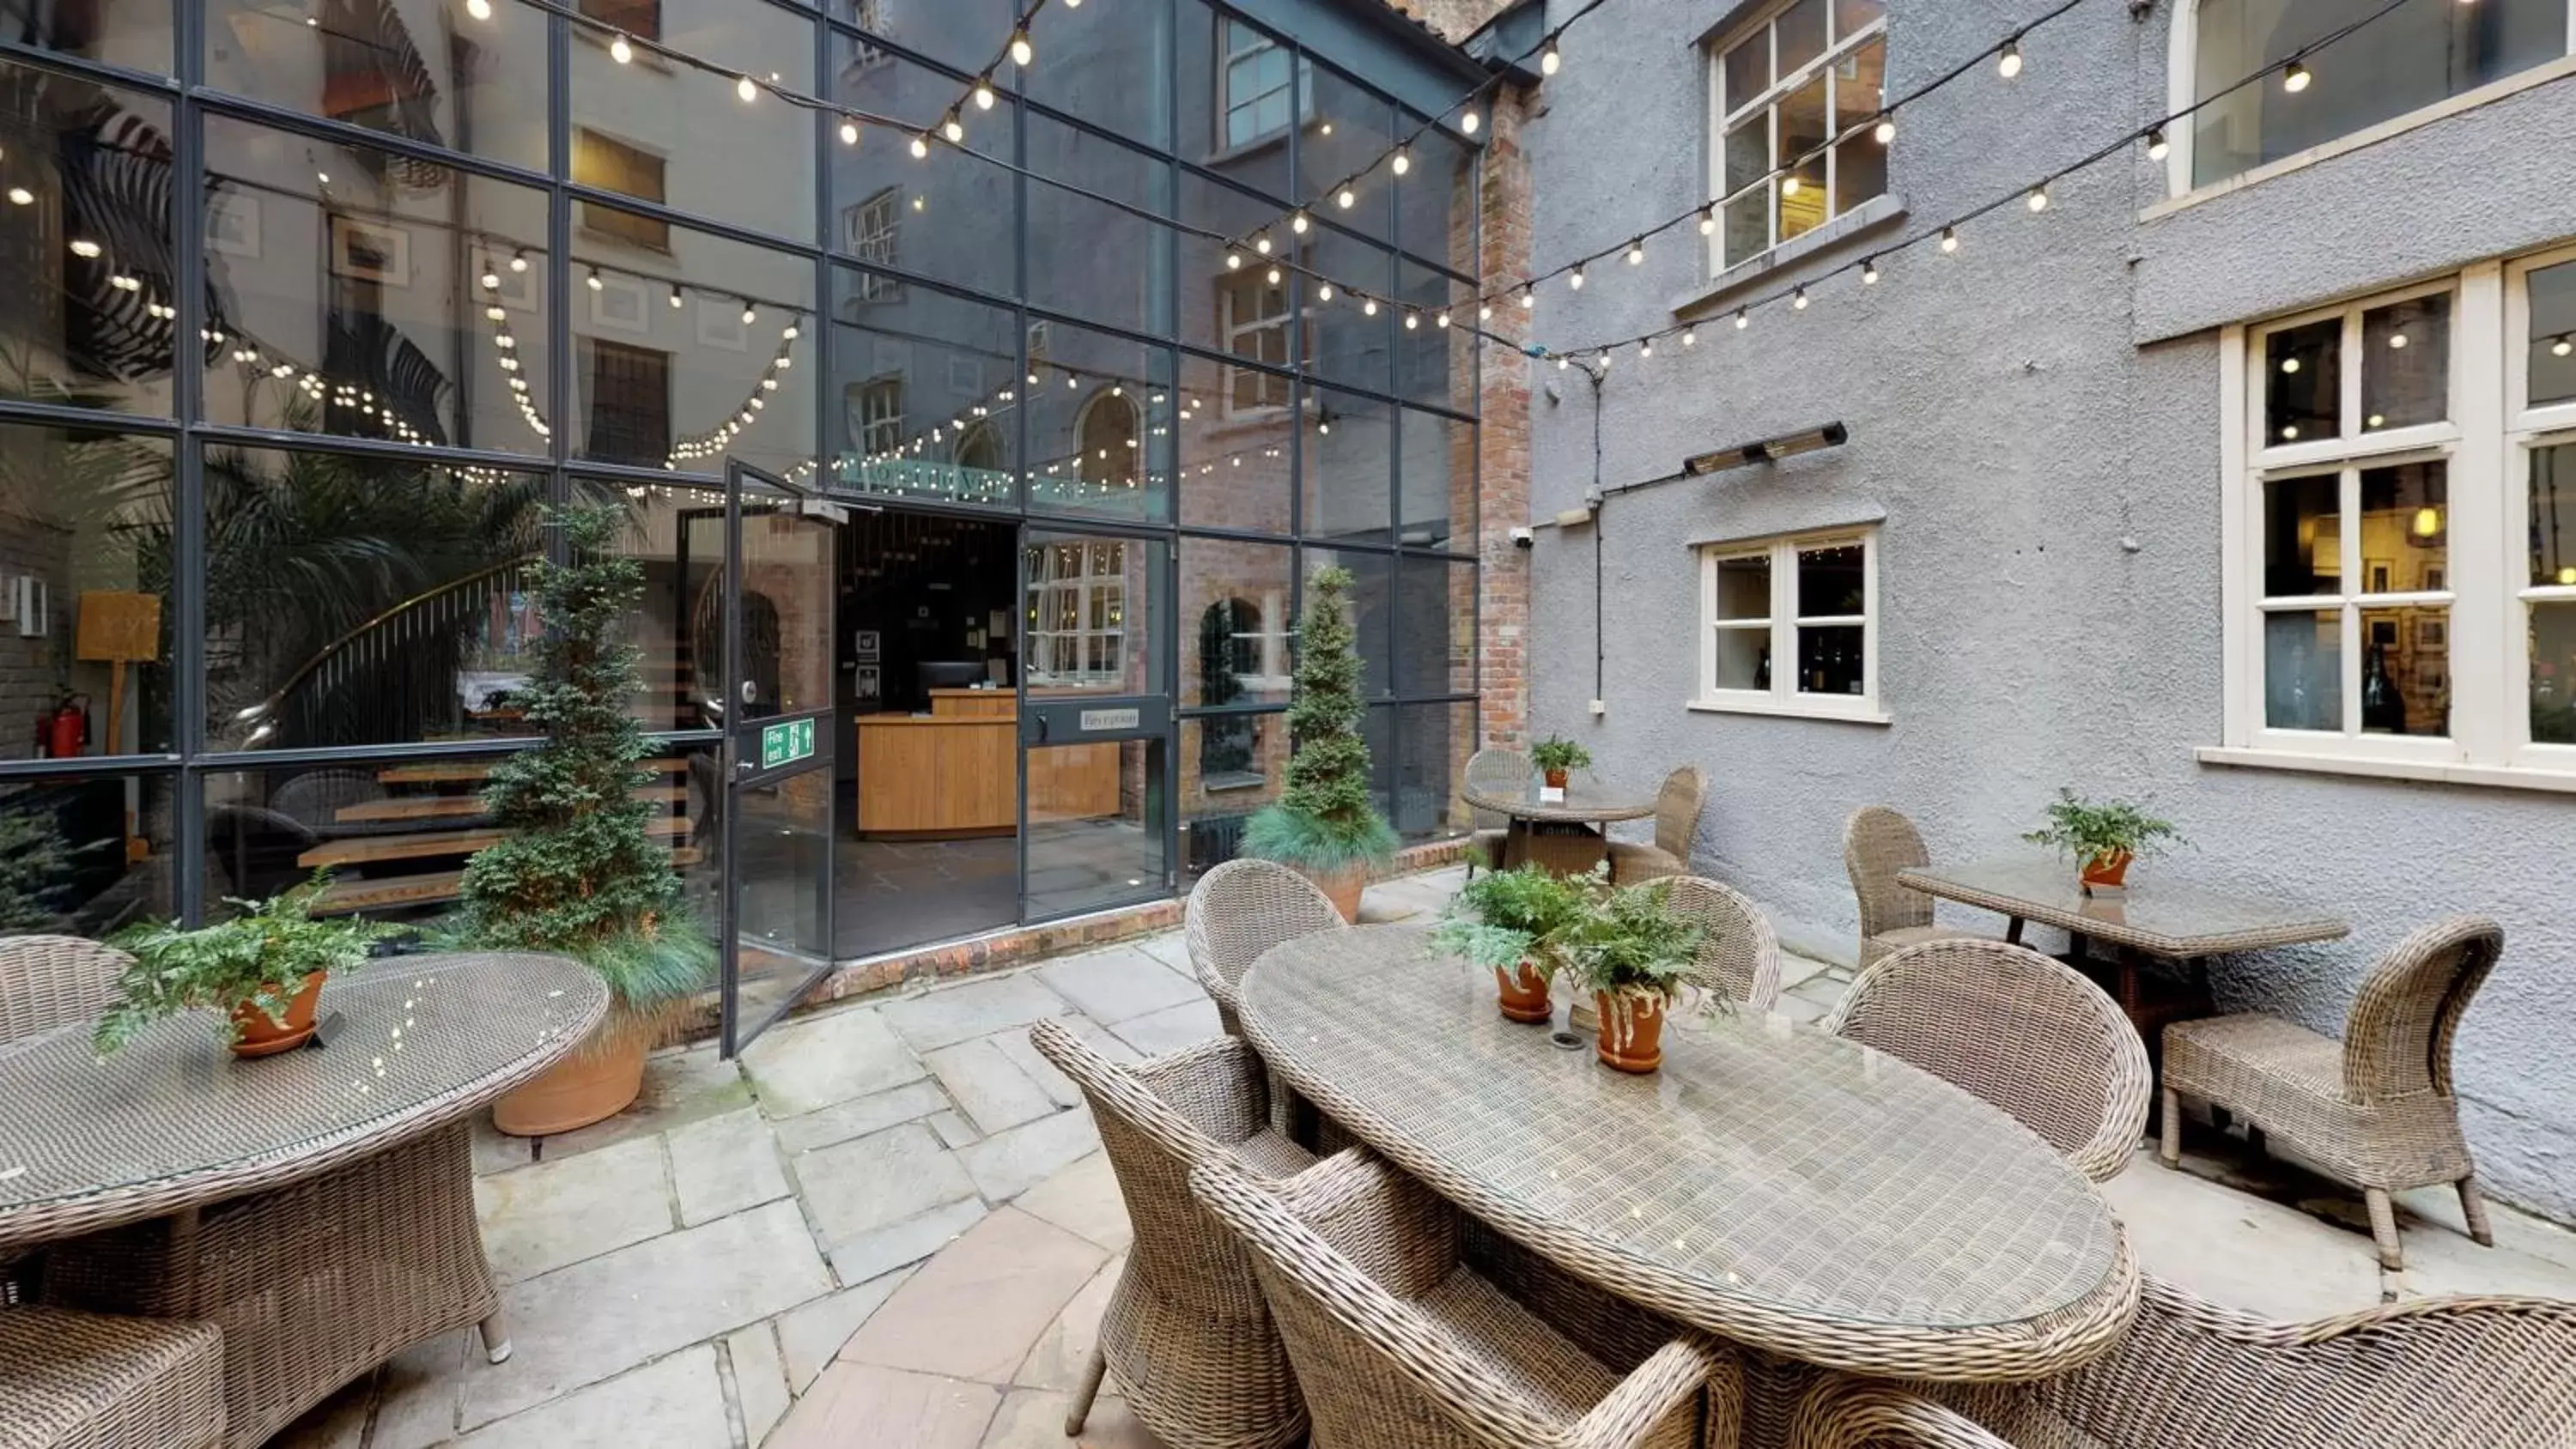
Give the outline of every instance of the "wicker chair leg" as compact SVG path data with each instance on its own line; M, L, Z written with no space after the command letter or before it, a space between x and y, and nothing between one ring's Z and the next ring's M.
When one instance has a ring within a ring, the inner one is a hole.
M2168 1167L2179 1168L2181 1144L2181 1115L2179 1093L2169 1085L2161 1090L2161 1112L2159 1158Z
M502 1312L497 1310L481 1320L478 1329L488 1362L495 1365L507 1362L513 1354L513 1345L509 1337L506 1319Z
M2473 1240L2483 1246L2494 1247L2494 1237L2483 1200L2473 1176L2463 1178L2455 1185L2469 1233Z
M2369 1186L2365 1190L2365 1200L2374 1238L2377 1243L2382 1266L2390 1271L2402 1271L2404 1267L2403 1253L2395 1222L2392 1199L2386 1190Z
M1095 1347L1080 1387L1074 1397L1065 1425L1066 1437L1080 1436L1108 1369L1107 1361L1104 1349Z

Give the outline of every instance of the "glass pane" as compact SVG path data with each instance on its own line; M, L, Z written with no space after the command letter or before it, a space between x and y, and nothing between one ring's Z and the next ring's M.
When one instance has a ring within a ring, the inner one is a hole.
M2442 293L2368 311L2364 315L2363 406L2365 431L2440 421L2448 416L2450 296Z
M610 37L594 27L572 26L570 48L570 115L573 126L608 141L630 160L626 166L586 172L580 147L573 154L574 179L618 193L801 240L814 235L816 114L763 91L747 103L737 93L735 79L639 53L622 65L609 52ZM653 7L662 43L683 54L802 94L813 85L815 34L811 18L767 5L717 7L662 5ZM973 138L976 144L1007 144L1007 128ZM880 132L875 150L896 152L896 139Z
M1311 282L1301 289L1307 300L1306 340L1310 344L1308 374L1321 380L1384 392L1393 391L1397 309L1385 304L1397 285L1393 253L1326 227L1319 227L1310 237L1304 255L1305 263L1343 288L1355 288L1378 300L1373 313L1362 296L1338 289L1328 302Z
M1049 363L1030 368L1040 381L1030 388L1027 418L1030 481L1029 505L1032 509L1153 520L1168 518L1176 405L1172 400L1174 360L1169 350L1062 324L1051 324Z
M1184 231L1176 236L1180 340L1210 351L1265 356L1284 367L1290 356L1286 297L1301 283L1297 274L1283 270L1279 284L1267 281L1270 265L1253 252L1240 252L1244 264L1236 269L1225 266L1230 238L1270 235L1275 251L1296 245L1295 235L1278 228L1282 211L1273 203L1189 172L1178 180L1179 218L1183 226L1223 234L1219 240ZM1266 336L1246 335L1266 323ZM1274 404L1285 405L1284 392Z
M1397 736L1392 764L1392 808L1389 821L1406 840L1443 838L1469 830L1469 816L1457 794L1468 757L1474 752L1477 723L1474 704L1461 702L1399 706L1394 712Z
M1304 477L1302 531L1309 538L1357 541L1384 541L1392 514L1392 409L1384 402L1330 389L1307 387L1300 466Z
M1186 719L1181 725L1184 870L1192 877L1238 856L1243 826L1253 813L1278 799L1283 791L1290 739L1284 715L1276 712Z
M1766 554L1720 559L1717 564L1717 618L1724 620L1766 620L1770 617L1772 593L1771 556Z
M1013 501L1021 402L1032 389L1018 362L1021 330L1015 313L928 289L910 289L888 298L879 275L836 266L827 388L827 444L835 487L854 491L1007 506ZM1033 327L1028 334L1034 354L1052 333Z
M977 69L993 61L997 47L996 38L1007 34L1021 6L1014 0L942 0L935 5L907 4L900 0L827 0L822 9L836 19L960 69ZM949 81L941 103L956 96L959 87ZM851 58L852 66L865 66L865 55Z
M1823 52L1826 44L1827 0L1797 0L1773 22L1777 38L1778 70L1784 77L1810 62Z
M1265 72L1275 86L1286 77L1287 55L1272 48L1263 33L1238 21L1225 20L1200 0L1179 0L1174 50L1178 63L1173 91L1180 105L1176 148L1183 159L1211 167L1268 195L1285 198L1294 191L1285 141L1293 107L1302 111L1309 145L1329 126L1338 135L1350 119L1321 110L1309 76L1302 96L1283 87L1265 93L1247 72ZM1169 105L1170 97L1158 86L1149 91L1154 106ZM1076 27L1097 24L1090 17L1076 16L1069 22ZM1039 69L1053 66L1042 54Z
M1184 665L1179 682L1182 707L1231 707L1286 703L1290 697L1294 631L1292 551L1285 546L1186 536L1179 541Z
M1396 184L1389 167L1380 162L1398 140L1394 106L1374 91L1324 65L1310 64L1307 80L1311 88L1298 153L1297 196L1319 197L1363 166L1381 163L1356 185L1356 205L1346 209L1328 201L1330 220L1373 240L1390 239Z
M1728 114L1741 109L1768 88L1772 81L1771 58L1771 38L1767 25L1724 53L1722 62L1723 84L1723 105Z
M2576 586L2576 442L2531 450L2529 497L2530 517L2530 562L2528 582L2536 586Z
M1477 148L1459 141L1444 124L1424 132L1411 146L1411 168L1397 186L1399 246L1406 254L1460 273L1474 273L1478 265ZM1408 133L1422 123L1409 112L1404 120Z
M1821 74L1785 97L1774 109L1777 125L1774 164L1787 169L1777 184L1778 240L1785 241L1809 230L1826 220L1828 200L1825 189L1827 161L1822 149L1829 135L1825 77Z
M0 733L0 758L162 753L173 751L170 572L173 544L173 464L169 445L161 440L15 425L0 427L0 576L0 607L10 617L0 625L0 709L17 727ZM218 569L225 563L226 541L209 540Z
M1033 535L1022 551L1024 672L1031 696L1134 695L1159 693L1166 687L1158 636L1166 545L1152 540L1050 533Z
M1397 563L1401 590L1397 619L1395 688L1402 697L1412 698L1473 693L1476 687L1477 637L1476 567L1470 563L1406 556Z
M1866 613L1866 582L1864 545L1853 543L1820 548L1801 548L1797 557L1798 618L1849 617Z
M1883 40L1871 40L1843 58L1834 68L1835 133L1852 137L1836 146L1833 211L1836 216L1885 192L1887 178L1886 148L1865 130L1853 136L1854 129L1867 127L1883 105L1885 46Z
M1160 4L1122 8L1114 24L1104 24L1069 7L1039 6L1032 17L1031 37L1039 62L1018 73L1017 84L1031 98L1126 138L1161 148L1170 141L1170 16ZM922 25L940 21L951 6L943 4L904 7ZM984 21L987 36L1007 33L1008 18Z
M1770 111L1766 109L1749 115L1726 132L1724 147L1724 189L1731 194L1762 179L1771 168L1770 147Z
M1719 689L1769 691L1771 687L1771 630L1765 626L1753 628L1719 628L1715 635L1716 661L1714 687Z
M1180 513L1184 523L1286 535L1290 532L1293 483L1289 455L1297 415L1288 406L1293 386L1286 377L1223 364L1192 354L1181 358L1182 380L1172 424L1179 439ZM1275 396L1279 405L1229 415L1229 405L1249 400L1265 403Z
M2367 734L2440 736L2448 733L2450 685L2447 608L2426 607L2362 610L2363 656L2361 687L2361 728Z
M2576 260L2531 272L2527 278L2530 324L2528 401L2534 406L2576 401Z
M175 825L174 781L168 777L100 775L0 785L0 934L66 934L98 939L136 921L174 916L181 855L172 849Z
M1396 391L1406 401L1470 412L1476 409L1476 339L1471 327L1477 318L1475 289L1465 282L1409 261L1401 261L1399 301L1405 310L1394 332ZM1438 327L1438 315L1445 309L1454 314L1451 328Z
M1148 334L1171 333L1171 230L1126 207L1161 216L1171 213L1172 191L1171 164L1033 114L1026 125L1028 164L1038 178L1060 176L1072 179L1077 190L1032 179L1027 186L1027 295L1032 304ZM1082 191L1110 199L1095 201Z
M547 21L544 9L512 0L494 0L480 20L459 4L397 6L372 0L318 0L308 7L249 0L216 0L206 8L206 81L214 87L314 116L333 119L431 146L475 154L541 171L550 165L547 137ZM435 175L437 167L403 162L416 175Z
M1835 0L1835 37L1839 40L1883 19L1885 15L1885 0Z
M1724 208L1723 228L1725 260L1730 265L1750 259L1770 246L1770 187L1759 186L1728 202Z
M216 749L296 748L532 734L520 696L530 681L541 633L525 571L538 555L540 476L313 453L209 447L205 457L207 731Z
M731 836L731 866L738 933L738 1018L749 1031L786 1007L835 954L827 929L834 886L830 861L834 830L834 770L828 763L763 785L743 787L730 792L729 803L738 813Z
M2340 609L2309 612L2275 612L2264 615L2266 672L2266 726L2273 729L2339 732L2343 729L2342 690L2342 626Z
M829 140L826 158L834 211L826 242L843 255L1006 297L1017 294L1018 181L1004 165L1015 157L1011 102L1005 99L991 112L978 112L964 149L932 142L924 159L911 156L909 138L879 129L864 130L857 146ZM839 70L830 94L853 109L933 126L960 92L955 80L882 51L871 60L857 54ZM903 13L917 31L945 30L953 23L949 7L904 6ZM860 301L874 310L902 300L902 287L888 279ZM981 43L987 50L973 65L992 60L990 34L1007 34L1007 15Z
M1355 648L1363 664L1362 696L1370 700L1384 699L1392 693L1390 668L1393 618L1394 559L1386 554L1308 547L1303 552L1307 580L1326 567L1341 566L1354 576L1346 595Z
M2342 320L2329 319L2270 333L2266 339L2264 382L2266 405L2265 442L2274 445L2339 436L2341 430L2340 391Z
M629 614L624 640L640 649L644 689L627 711L646 729L656 731L718 728L722 715L710 705L724 698L721 577L724 564L724 494L718 489L683 486L649 487L575 479L574 494L587 501L623 505L629 522L614 547L618 555L636 560L644 569L644 596Z
M602 206L586 208L617 222L576 228L574 253L572 454L580 458L712 474L731 456L797 481L813 476L815 431L810 369L817 354L813 264L806 258L676 226L663 227L666 251L640 248L621 233L647 219Z
M2436 461L2361 471L2361 529L2362 576L2360 593L2409 592L2424 588L2425 569L2441 572L2447 567L2447 465Z
M1152 740L1030 748L1026 753L1027 833L1026 918L1041 920L1165 893L1170 815L1166 794L1164 741Z
M2531 735L2535 743L2576 745L2576 602L2550 602L2531 605L2529 626L2530 714Z
M173 0L96 0L83 4L63 4L50 0L0 0L0 35L35 48L80 56L158 75L174 75Z
M0 311L0 397L164 417L171 411L177 265L167 197L189 192L173 180L169 106L156 99L0 61L0 106L6 106L5 177L0 177L0 273L10 278L11 304Z
M1860 625L1798 627L1799 671L1798 692L1815 694L1862 695L1865 691L1865 628Z
M1463 551L1474 548L1478 480L1477 427L1470 422L1408 409L1401 416L1402 455L1400 459L1401 515L1398 521L1400 541L1408 546Z
M544 192L444 167L423 167L373 147L331 144L211 114L203 123L209 175L207 269L213 328L224 340L206 349L206 408L210 418L278 429L543 455L550 431L543 412L553 371L545 321L547 202Z
M2265 485L2264 596L2283 598L2336 594L2341 586L2341 529L2338 475L2328 474L2267 481Z

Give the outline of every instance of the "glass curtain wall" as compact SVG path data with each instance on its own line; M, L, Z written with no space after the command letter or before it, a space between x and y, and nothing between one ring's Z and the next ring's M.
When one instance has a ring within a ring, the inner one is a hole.
M496 760L529 742L517 702L542 627L526 588L550 501L619 506L647 585L630 632L644 650L656 828L693 878L712 879L720 784L705 699L719 660L723 464L734 457L831 493L1162 540L1178 579L1166 643L1183 720L1169 749L1187 871L1228 857L1244 816L1280 792L1302 586L1327 563L1352 570L1382 803L1407 834L1447 833L1474 723L1477 352L1469 332L1401 318L1475 293L1475 151L1441 131L1294 236L1285 216L1421 122L1334 63L1200 0L1043 11L1030 68L1003 65L993 106L963 105L964 143L912 156L909 134L737 91L740 74L929 132L998 50L1015 14L1009 0L563 0L104 0L88 5L0 5L0 247L23 294L0 318L0 928L104 932L146 913L206 917L328 865L335 911L435 908L486 827L475 791ZM1387 301L1372 314L1187 231L1269 229L1275 248Z

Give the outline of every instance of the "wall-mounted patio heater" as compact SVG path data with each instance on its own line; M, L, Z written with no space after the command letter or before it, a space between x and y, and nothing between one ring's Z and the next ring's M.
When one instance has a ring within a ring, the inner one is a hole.
M1706 452L1686 459L1681 467L1685 476L1702 476L1758 463L1775 463L1789 457L1843 445L1848 441L1848 430L1844 423L1836 421L1811 429L1749 444Z

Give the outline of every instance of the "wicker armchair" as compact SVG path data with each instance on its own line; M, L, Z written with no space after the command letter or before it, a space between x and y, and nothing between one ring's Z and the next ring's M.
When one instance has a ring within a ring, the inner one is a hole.
M2058 1148L2089 1179L2105 1182L2127 1166L2143 1133L2153 1076L2142 1041L2126 1016L2105 992L2071 968L2028 948L1989 940L1934 941L1895 952L1861 973L1825 1025L1827 1030L1886 1052L1939 1076L2008 1112Z
M0 1308L0 1449L212 1449L223 1442L226 1429L221 1330L211 1323L108 1316L40 1307Z
M1262 1177L1283 1177L1311 1165L1313 1157L1269 1129L1266 1077L1248 1045L1225 1037L1123 1069L1089 1048L1066 1025L1050 1019L1031 1028L1037 1050L1077 1083L1089 1103L1135 1230L1134 1244L1101 1325L1099 1341L1066 1425L1068 1436L1079 1434L1106 1372L1114 1367L1131 1409L1162 1442L1177 1449L1262 1449L1294 1443L1306 1431L1306 1414L1283 1347L1240 1243L1211 1223L1190 1198L1187 1175L1199 1163L1228 1160Z
M1706 779L1698 767L1685 765L1668 774L1658 793L1653 844L1632 844L1614 841L1607 846L1612 880L1620 884L1687 874L1698 825L1705 805Z
M66 1024L89 1020L104 1013L113 999L115 981L132 960L125 952L85 938L51 935L29 935L0 939L0 1043L45 1032Z
M1844 850L1847 871L1857 897L1860 922L1858 966L1865 970L1890 953L1929 941L1996 938L1973 931L1940 926L1934 922L1932 897L1898 884L1896 877L1901 870L1927 865L1930 859L1917 830L1906 816L1885 806L1867 806L1856 811L1846 820Z
M1935 1390L1938 1401L1898 1385L1847 1378L1827 1379L1800 1404L1791 1449L1912 1449L2322 1449L2346 1445L2417 1449L2565 1449L2576 1432L2576 1304L2528 1298L2464 1298L2410 1302L2313 1322L2281 1325L2209 1305L2168 1284L2147 1279L2135 1328L2107 1356L2062 1377L2023 1385Z
M2174 1023L2164 1030L2162 1159L2178 1165L2180 1147L2178 1097L2187 1094L2241 1117L2254 1130L2280 1138L2334 1177L2362 1187L2383 1266L2403 1269L2391 1192L2446 1183L2455 1185L2471 1236L2482 1245L2493 1242L2451 1086L2452 1045L2461 1017L2502 952L2502 929L2491 920L2463 915L2423 929L2400 942L2376 963L2362 983L2340 1043L2279 1018L2253 1013Z
M1706 930L1691 977L1696 985L1762 1013L1772 1009L1780 992L1777 935L1765 916L1752 902L1724 884L1703 878L1684 875L1671 878L1669 901L1672 909L1700 923Z
M1325 894L1303 876L1273 862L1245 859L1223 863L1205 874L1190 893L1185 906L1185 944L1196 978L1216 1003L1224 1032L1238 1036L1237 988L1255 960L1274 945L1321 930L1343 928L1346 924Z
M1500 749L1482 749L1473 754L1466 765L1464 786L1484 792L1509 792L1524 789L1533 769L1527 757L1519 752ZM1499 870L1503 867L1510 820L1492 811L1471 810L1472 831L1465 854L1470 879L1476 869Z
M1250 1245L1255 1268L1309 1399L1315 1449L1687 1449L1699 1443L1703 1398L1715 1418L1707 1444L1733 1447L1740 1400L1735 1363L1695 1333L1673 1338L1624 1372L1539 1319L1463 1261L1464 1217L1425 1187L1362 1150L1353 1148L1266 1192L1239 1172L1211 1163L1192 1172L1191 1189L1218 1219Z

